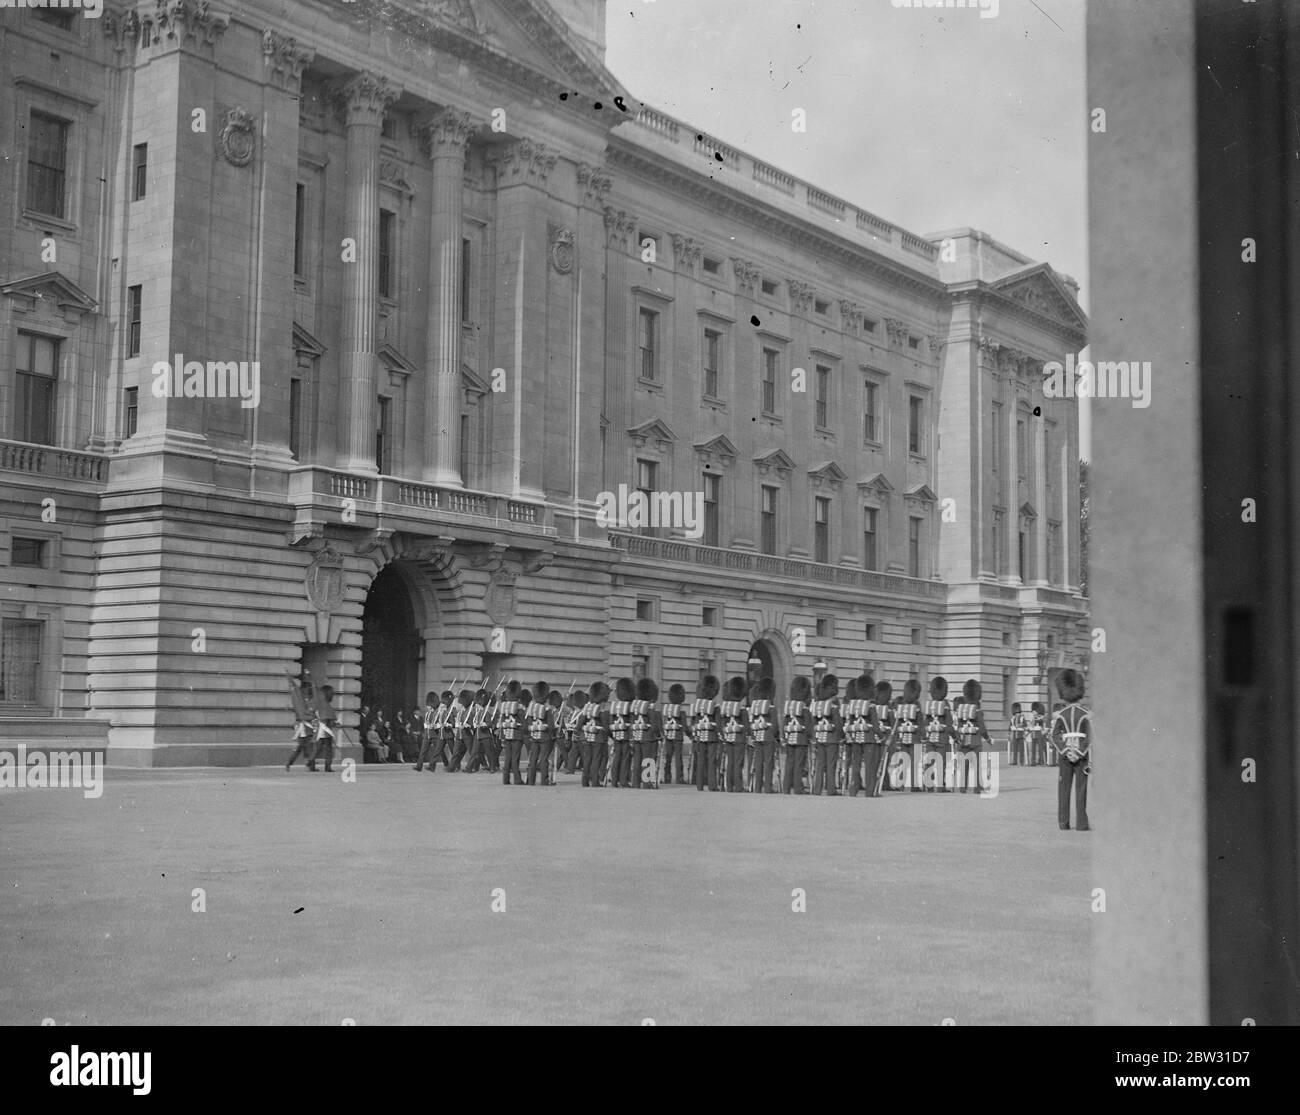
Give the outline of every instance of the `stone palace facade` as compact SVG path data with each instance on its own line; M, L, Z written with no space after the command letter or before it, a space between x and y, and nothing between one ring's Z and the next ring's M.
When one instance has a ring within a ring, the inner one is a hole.
M240 5L108 1L99 20L72 9L0 11L0 377L0 742L107 742L110 762L155 765L266 763L289 748L285 668L331 684L352 733L361 699L412 707L428 688L483 675L580 683L629 673L692 686L701 674L814 672L982 679L991 723L1004 724L1009 701L1043 699L1049 671L1087 658L1086 600L1080 593L1077 403L1043 396L1041 366L1083 347L1086 327L1074 281L971 228L919 236L634 100L604 65L604 0L250 0ZM627 527L596 515L602 492L699 493L698 521Z

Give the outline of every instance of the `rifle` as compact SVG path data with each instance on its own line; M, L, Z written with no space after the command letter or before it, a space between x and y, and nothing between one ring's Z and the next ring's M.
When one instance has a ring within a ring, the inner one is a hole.
M891 746L898 729L898 718L895 712L889 733L884 742L883 749L875 779L872 796L878 797L882 794L884 779L886 775L889 762Z

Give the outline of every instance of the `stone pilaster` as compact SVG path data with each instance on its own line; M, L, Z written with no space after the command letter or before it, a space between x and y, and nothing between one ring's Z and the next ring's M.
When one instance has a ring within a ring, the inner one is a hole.
M626 473L624 454L626 431L632 423L632 378L636 375L629 345L629 327L632 316L630 297L629 255L634 243L636 220L626 212L608 207L603 211L606 239L606 277L605 281L606 341L605 355L607 390L604 412L609 425L606 434L605 482L615 486Z
M375 447L377 392L378 230L378 178L380 131L385 110L402 92L384 78L362 72L336 86L334 92L344 111L346 131L346 162L345 235L355 241L355 261L345 266L340 381L340 404L339 467L349 471L376 472Z
M432 171L429 282L429 312L426 354L425 428L423 477L426 482L453 487L464 486L459 467L462 394L459 306L464 168L467 147L474 124L468 114L447 107L425 120L421 129Z

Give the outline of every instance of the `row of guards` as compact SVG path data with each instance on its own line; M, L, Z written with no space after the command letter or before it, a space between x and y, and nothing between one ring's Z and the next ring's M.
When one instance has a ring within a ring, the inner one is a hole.
M751 687L739 676L722 685L716 677L704 677L690 702L682 685L671 685L664 703L654 680L621 678L611 687L599 680L582 692L572 683L564 694L543 680L528 688L507 677L495 686L427 694L423 744L416 770L441 757L447 770L477 770L481 763L500 770L504 784L524 784L520 767L525 746L529 754L528 784L552 784L561 767L571 774L582 768L582 786L641 788L691 781L701 790L762 793L805 793L879 797L885 788L945 791L983 788L987 779L978 759L990 740L980 705L982 690L973 678L963 686L961 701L950 702L945 678L932 679L929 699L923 702L918 681L909 680L897 700L889 683L864 674L848 681L841 697L838 678L828 673L814 691L808 677L795 677L786 701L774 701L772 678L764 677Z

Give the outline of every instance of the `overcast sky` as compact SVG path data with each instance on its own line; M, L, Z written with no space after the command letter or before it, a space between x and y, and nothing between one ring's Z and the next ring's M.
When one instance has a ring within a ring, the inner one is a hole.
M969 225L1079 280L1082 308L1088 308L1086 206L1085 0L999 0L996 17L982 18L978 8L895 8L886 0L608 0L606 64L633 95L759 158L920 235ZM790 115L796 107L807 112L807 133L794 133ZM1090 430L1083 414L1085 456Z
M1079 279L1086 308L1084 0L1000 0L996 18L982 18L978 9L899 9L882 0L608 0L608 66L633 95L826 190L919 234L970 225ZM808 133L792 132L791 110L806 109Z

